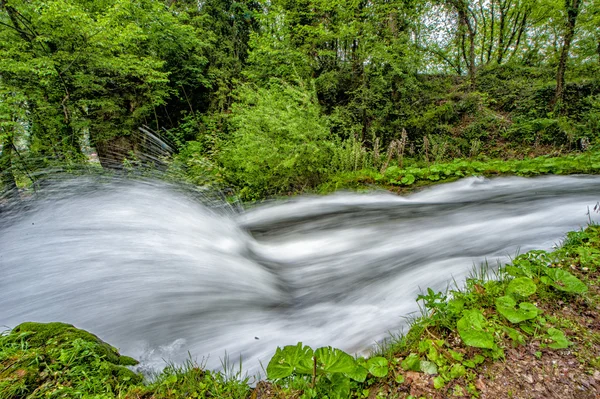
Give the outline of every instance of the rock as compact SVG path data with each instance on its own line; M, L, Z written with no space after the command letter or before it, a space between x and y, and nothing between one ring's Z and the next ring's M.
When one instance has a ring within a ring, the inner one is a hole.
M12 399L27 397L34 393L40 397L51 397L58 389L63 397L92 397L100 391L110 391L140 383L143 377L123 366L138 364L136 360L126 356L121 356L116 349L89 332L78 329L67 323L34 323L28 322L18 326L9 333L0 337L0 344L3 350L0 354L0 388L7 386L19 387L19 395L1 390L0 396ZM68 379L69 384L63 384Z
M408 383L412 383L414 381L418 380L420 376L420 373L412 371L407 371L409 372L406 372L405 376Z
M523 379L530 384L533 384L534 380L532 376L530 375L525 374L524 376L523 374Z
M486 392L486 386L484 382L480 377L475 383L475 387L480 391L484 393Z

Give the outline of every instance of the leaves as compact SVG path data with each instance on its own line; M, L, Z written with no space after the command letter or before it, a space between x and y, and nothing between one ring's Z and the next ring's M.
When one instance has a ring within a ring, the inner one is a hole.
M332 399L348 399L350 392L350 380L341 374L337 373L332 375L330 380L331 382L331 389L328 396Z
M486 331L487 321L481 311L477 309L472 309L463 312L463 316L457 323L457 329L461 338L466 345L474 347L492 349L494 346L494 339L492 334Z
M303 373L308 374L312 372L311 362L312 364L313 351L310 347L302 345L300 342L294 346L286 346L283 348L277 348L275 355L271 359L267 367L267 377L272 380L276 380L290 376L295 371L299 373Z
M388 373L388 362L386 358L380 357L373 357L367 360L368 371L374 376L377 377L385 377Z
M254 199L289 191L301 186L314 186L321 181L332 161L334 142L329 139L329 132L326 120L321 116L318 103L314 92L279 82L273 82L267 89L249 85L239 88L238 99L233 105L229 119L232 136L223 146L218 155L218 161L223 165L229 181L246 189L241 195L246 199Z
M524 344L525 342L525 337L518 331L517 330L507 326L502 326L502 330L506 333L511 340L518 344Z
M388 360L382 357L373 357L367 360L359 358L355 361L350 355L339 349L330 347L320 347L313 352L311 348L300 343L293 345L277 348L275 355L271 359L267 367L267 376L271 381L289 377L295 373L299 375L310 375L314 372L323 379L323 383L329 383L328 394L331 398L347 398L350 390L350 379L360 382L364 382L369 372L376 377L385 377L388 373ZM316 362L317 369L313 371L313 358Z
M414 175L410 174L408 174L403 177L402 178L400 182L404 185L410 185L414 183L416 179Z
M438 373L438 368L436 364L432 362L428 361L422 360L419 365L419 369L426 374L428 374L433 375Z
M356 368L356 364L353 358L342 350L330 347L323 347L317 349L314 354L317 359L317 363L320 370L325 373L350 373L354 372Z
M551 349L564 349L573 344L567 339L565 335L562 331L555 328L549 328L547 334L548 338L550 338L553 342L548 345Z
M344 373L350 378L358 382L364 382L369 372L364 366L360 364L356 364L355 368L351 371Z
M548 268L545 272L546 276L541 277L541 281L551 286L556 289L564 292L581 294L587 292L588 289L586 285L577 278L567 271L559 268Z
M503 296L496 299L495 302L496 308L499 313L505 317L512 323L519 323L523 321L535 318L538 315L539 311L533 304L525 302L519 303L519 308L516 308L517 303L511 296Z
M413 371L420 371L420 360L421 362L419 355L412 353L401 362L401 365L404 370Z
M507 295L515 295L523 297L527 297L532 295L536 292L537 288L534 282L531 278L525 277L517 277L510 281L506 291Z

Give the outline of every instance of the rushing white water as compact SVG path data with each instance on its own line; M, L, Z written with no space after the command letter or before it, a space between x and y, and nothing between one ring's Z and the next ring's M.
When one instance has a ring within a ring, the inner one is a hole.
M360 353L406 324L406 317L417 308L415 298L426 286L442 290L454 279L461 282L474 266L486 260L493 264L530 249L548 249L559 243L567 231L577 229L598 215L588 212L600 199L600 177L556 177L533 178L468 179L431 188L404 198L387 193L357 194L344 193L323 197L302 197L281 203L267 203L243 213L204 204L168 184L131 181L100 183L85 179L71 180L14 213L0 215L0 325L12 327L23 321L64 321L88 330L121 349L122 353L139 358L146 367L162 368L165 359L178 362L188 358L207 359L207 367L218 368L226 352L231 359L242 357L245 371L260 372L259 361L265 366L276 347L301 341L314 347L329 345Z

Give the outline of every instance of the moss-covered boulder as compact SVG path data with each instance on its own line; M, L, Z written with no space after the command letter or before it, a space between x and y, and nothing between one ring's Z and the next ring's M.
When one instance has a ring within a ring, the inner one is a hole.
M66 323L36 323L28 322L20 325L7 333L0 335L0 399L62 397L76 398L89 397L111 397L125 387L142 382L142 377L124 366L138 364L133 358L119 355L118 350L92 334Z

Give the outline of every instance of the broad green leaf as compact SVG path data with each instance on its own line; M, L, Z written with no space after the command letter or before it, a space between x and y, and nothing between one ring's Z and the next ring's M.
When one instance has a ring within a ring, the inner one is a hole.
M400 181L402 184L409 185L413 184L415 181L415 176L410 174L406 174Z
M331 389L328 393L329 399L347 399L350 395L350 382L349 378L339 373L335 373L330 377L331 385Z
M523 321L535 318L538 315L539 311L533 304L525 302L519 304L519 308L514 308L517 304L513 298L509 296L503 296L495 299L496 310L512 323L519 323Z
M549 268L545 270L547 277L542 277L541 280L546 284L550 285L555 288L561 291L572 293L583 293L587 292L588 288L583 282L569 272L562 269L556 268Z
M322 371L328 373L352 373L356 367L356 362L350 355L339 349L330 347L323 347L318 349L314 352L317 359L317 363Z
M412 353L404 359L401 363L401 365L404 370L415 371L420 371L420 357L416 354Z
M464 366L462 364L456 363L455 362L450 369L450 373L449 374L452 379L458 378L463 376L466 374L466 370Z
M537 287L531 278L525 277L517 277L511 281L508 285L506 292L507 295L516 295L526 297L533 295L536 291Z
M457 315L461 313L464 308L465 303L464 300L458 299L453 299L449 301L448 300L448 304L447 308L450 313L454 315Z
M368 359L367 363L369 372L376 377L385 377L388 373L388 360L382 357L374 357L369 359Z
M566 337L564 333L560 330L555 328L548 328L548 337L554 341L547 346L553 349L564 349L572 344Z
M503 269L507 274L511 276L516 277L527 275L527 274L523 268L514 266L507 266Z
M165 385L172 385L176 384L178 379L177 375L172 375L167 378L160 384Z
M485 361L485 357L483 355L479 354L476 354L471 360L476 364L480 364L484 362Z
M290 345L283 348L277 348L276 353L270 361L267 367L267 375L269 379L274 380L284 378L290 375L295 371L299 373L306 374L312 373L312 366L311 368L313 352L311 348L307 346L303 346L300 341L298 344L294 346Z
M459 361L459 362L463 360L464 356L463 354L455 351L451 349L449 349L449 352L451 356L454 360Z
M463 316L457 323L457 327L460 337L466 345L474 347L491 349L494 345L493 335L484 329L487 325L487 321L482 313L478 310L474 309L463 312Z
M365 367L363 368L368 368L366 359L363 357L359 357L355 359L356 364Z
M429 349L427 356L428 359L439 365L440 364L444 362L444 358L439 352L436 348L436 347L432 345Z
M345 373L348 377L355 381L359 382L363 382L365 381L368 374L369 370L362 366L357 364L354 370L350 372Z
M443 378L444 377L438 376L433 379L435 389L440 389L444 387L445 383L445 382Z
M427 374L433 375L438 373L438 369L435 363L428 361L424 360L420 361L420 371L421 371Z
M284 378L290 376L294 371L294 367L285 357L283 353L283 349L278 347L275 354L271 359L267 367L267 379L274 380Z

